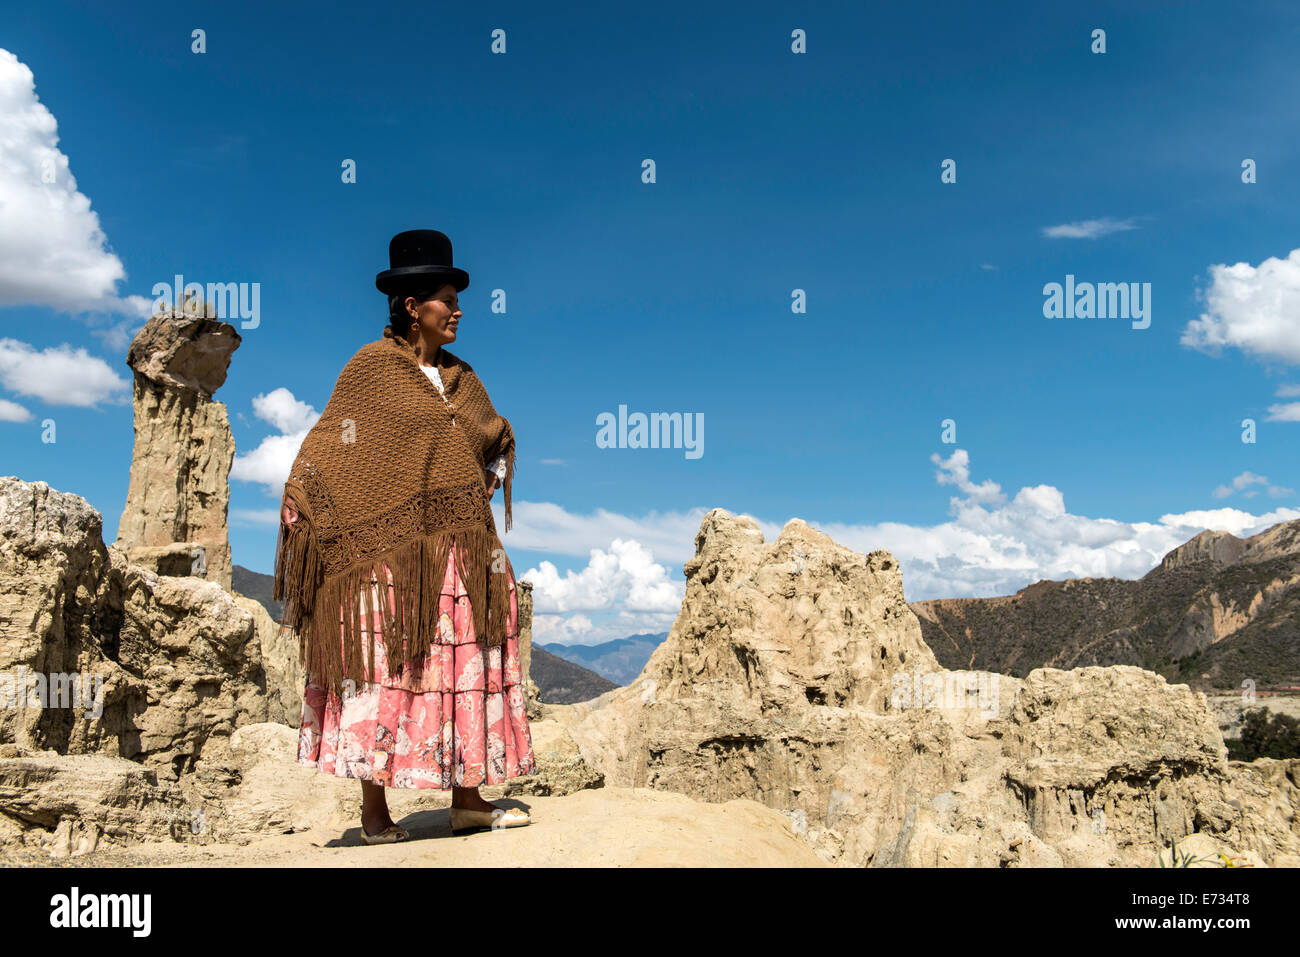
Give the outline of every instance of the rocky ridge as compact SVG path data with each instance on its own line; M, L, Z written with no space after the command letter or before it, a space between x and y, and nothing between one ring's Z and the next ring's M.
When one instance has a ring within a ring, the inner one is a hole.
M753 519L714 508L700 523L679 618L634 682L575 705L544 705L526 679L537 773L483 791L487 798L538 806L535 825L501 833L519 864L730 864L744 866L1152 866L1173 842L1254 866L1300 865L1300 761L1231 762L1205 696L1135 666L1032 669L1022 676L941 668L903 594L901 569L888 551L854 552L795 519L769 544ZM13 477L0 478L0 691L10 706L0 709L0 859L6 862L419 864L477 860L462 838L386 848L357 847L359 787L295 764L301 674L293 635L282 633L258 601L231 592L222 563L230 443L224 408L212 400L234 346L226 329L161 315L133 343L137 440L124 541L105 546L100 514L78 496ZM1274 535L1239 546L1211 536L1173 559L1170 573L1254 554L1262 561L1288 560L1292 530L1281 526ZM447 793L394 792L393 813L423 838L445 837ZM525 675L530 661L531 588L520 589Z
M755 521L715 509L701 523L681 614L637 681L584 704L547 709L583 763L598 771L606 784L674 790L711 802L747 796L789 815L823 859L847 866L1151 866L1171 841L1192 837L1257 865L1300 865L1300 761L1231 762L1204 696L1134 666L1037 669L1022 679L987 672L943 670L923 640L919 623L903 599L901 571L889 552L855 553L796 519L787 524L776 542L766 543Z
M939 668L903 598L901 571L888 552L855 553L795 519L769 544L751 519L714 509L701 524L681 615L636 682L579 705L538 705L531 725L539 772L484 791L489 796L545 798L563 820L559 799L595 789L623 808L628 826L659 829L667 813L684 839L717 825L709 806L740 801L767 853L760 864L811 862L844 866L976 866L1151 865L1173 840L1193 840L1256 867L1300 864L1300 761L1230 762L1204 696L1133 667L1036 670L1024 679ZM294 764L295 730L266 719L272 706L256 617L216 584L191 577L163 576L125 562L119 550L96 541L99 515L78 497L8 477L0 481L0 572L5 600L0 667L74 668L106 676L101 716L42 708L5 727L0 760L0 854L21 861L24 853L111 860L130 849L163 863L199 858L138 852L140 842L193 845L214 862L294 863L307 847L347 846L359 802L356 785ZM395 806L441 835L444 794L395 794ZM667 811L658 791L689 797L694 812ZM587 863L612 860L593 845ZM312 834L300 842L274 836Z
M1010 596L911 602L928 644L945 666L985 668L1022 677L1034 668L1129 664L1157 671L1170 680L1187 682L1200 689L1240 689L1246 680L1259 689L1300 684L1300 520L1281 523L1245 540L1224 532L1205 531L1169 553L1156 568L1139 580L1092 578L1037 582Z

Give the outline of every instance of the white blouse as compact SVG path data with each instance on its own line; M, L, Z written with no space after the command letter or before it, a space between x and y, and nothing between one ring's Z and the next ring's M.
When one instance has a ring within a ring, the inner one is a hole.
M444 392L443 384L437 367L421 365L422 370L438 390L440 394ZM505 456L499 456L488 465L488 469L496 473L500 481L504 482L507 469Z

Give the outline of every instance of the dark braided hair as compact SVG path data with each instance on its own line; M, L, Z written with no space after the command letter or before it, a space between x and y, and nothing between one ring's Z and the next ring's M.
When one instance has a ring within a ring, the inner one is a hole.
M419 304L434 298L442 287L449 284L444 282L432 287L411 287L388 296L389 310L388 325L384 331L385 337L405 339L415 320L406 309L405 302L407 298L414 298Z

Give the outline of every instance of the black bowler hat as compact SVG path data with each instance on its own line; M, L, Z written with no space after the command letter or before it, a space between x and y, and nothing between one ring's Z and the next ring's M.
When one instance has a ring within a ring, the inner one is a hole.
M438 230L406 230L394 236L389 245L390 268L377 274L375 282L378 289L388 295L408 289L413 285L426 286L430 284L430 280L453 284L459 293L469 285L469 276L465 271L453 266L452 246L448 237Z

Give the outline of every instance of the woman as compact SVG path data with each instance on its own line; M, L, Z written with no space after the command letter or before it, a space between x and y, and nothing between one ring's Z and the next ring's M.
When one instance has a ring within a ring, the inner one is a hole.
M345 366L321 417L304 440L285 486L275 570L275 598L285 600L284 625L299 630L306 678L298 762L362 782L362 838L369 844L406 840L410 834L392 821L385 799L385 786L452 789L451 825L454 830L528 825L527 812L497 807L481 798L477 788L536 770L520 681L518 610L513 571L496 531L488 501L501 484L508 531L516 444L509 421L497 414L472 368L442 347L455 340L460 316L457 293L468 287L468 274L453 266L449 238L433 229L401 232L390 242L390 268L376 277L376 286L389 297L389 324L381 338L362 347Z

